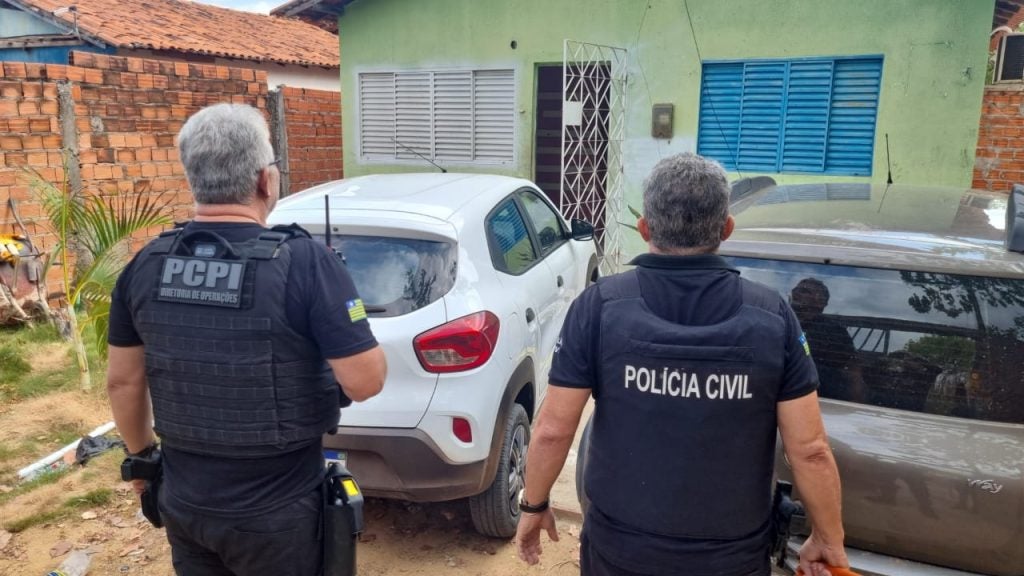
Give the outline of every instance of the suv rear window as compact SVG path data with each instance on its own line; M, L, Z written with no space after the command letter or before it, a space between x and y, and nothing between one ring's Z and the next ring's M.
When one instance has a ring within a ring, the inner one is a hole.
M453 287L456 274L456 249L452 242L379 236L332 235L332 246L341 251L345 257L348 269L369 316L388 317L406 314L426 306L441 298Z
M744 258L731 258L744 277L773 287L792 303L805 333L821 379L819 393L822 397L919 412L1001 422L1024 423L1024 374L1018 360L1024 356L1024 280L980 277Z

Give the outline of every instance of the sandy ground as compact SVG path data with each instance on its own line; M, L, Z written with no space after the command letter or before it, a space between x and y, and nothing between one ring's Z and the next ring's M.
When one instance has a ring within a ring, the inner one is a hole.
M544 537L544 553L541 564L530 568L519 561L511 542L483 537L474 533L465 504L455 503L422 505L371 499L366 506L367 526L358 549L358 573L362 576L402 575L505 576L529 574L578 575L579 525L560 521L561 542L549 544ZM117 482L114 486L116 497L108 506L91 509L56 523L35 527L14 535L0 550L0 576L41 575L54 568L74 549L95 550L90 575L100 576L124 574L158 576L173 576L169 549L162 531L137 518L137 506L127 486ZM68 479L71 489L81 488L80 483ZM53 497L53 493L39 496L43 499Z
M40 576L57 567L74 548L93 551L90 576L129 575L173 576L169 548L162 530L155 529L139 516L138 501L127 484L119 481L120 451L111 451L55 481L0 504L0 525L61 507L66 500L102 489L111 490L110 500L104 505L76 509L60 518L13 534L0 529L0 576ZM365 507L366 527L359 549L358 563L360 576L407 575L496 576L529 574L578 575L579 524L573 514L563 514L569 520L560 522L561 542L549 543L544 535L545 552L540 566L528 567L517 559L512 542L482 537L473 530L466 503L415 504L369 498ZM55 450L60 445L49 440L55 430L70 428L88 430L109 420L109 407L101 393L59 392L0 408L0 440L13 445L23 439L32 439ZM14 483L9 478L0 490L12 490Z

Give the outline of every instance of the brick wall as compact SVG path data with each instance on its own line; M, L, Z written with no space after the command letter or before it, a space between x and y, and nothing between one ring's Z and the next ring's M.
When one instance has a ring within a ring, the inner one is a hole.
M29 178L24 169L31 169L50 182L59 183L63 180L62 139L58 116L58 80L84 81L86 70L65 66L52 66L30 63L6 63L0 63L0 231L22 233L16 225L8 199L14 200L37 250L48 251L55 246L55 238L46 231L44 211L29 188ZM56 287L60 274L58 266L49 270L48 281L50 286Z
M82 189L87 193L114 197L129 192L169 195L175 220L190 217L191 199L175 146L175 136L189 115L205 105L226 101L242 102L265 109L266 74L254 70L138 59L74 52L71 65L4 63L0 107L0 230L21 232L7 198L17 201L18 211L38 249L49 250L56 240L48 232L44 211L31 190L21 167L30 166L53 184L62 183L61 118L58 94L58 81L69 85L75 120L73 139L77 145ZM59 267L52 268L47 279L50 292L58 290ZM139 237L135 248L159 230L151 230Z
M1024 84L986 86L984 95L973 181L972 187L1008 193L1014 183L1024 183Z
M342 149L341 106L340 93L311 89L282 87L288 147L288 164L290 172L290 192L300 191L311 186L343 177Z
M28 186L22 167L31 167L52 183L62 182L62 135L58 83L67 83L74 109L74 140L77 145L81 183L87 193L114 196L132 192L169 195L175 221L191 217L191 197L175 145L176 136L187 117L202 107L221 102L246 103L266 112L268 91L265 72L251 69L72 52L72 65L0 63L0 232L22 232L6 199L14 199L33 241L41 251L51 249L55 239L46 233L45 215ZM340 94L321 91L285 88L292 191L341 177ZM60 271L55 266L48 277L48 289L55 292ZM158 231L153 229L135 241L135 248Z

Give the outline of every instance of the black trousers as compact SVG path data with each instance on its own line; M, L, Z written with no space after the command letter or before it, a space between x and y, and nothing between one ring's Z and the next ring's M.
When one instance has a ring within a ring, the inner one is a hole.
M651 576L647 573L635 572L620 567L612 563L603 557L588 538L585 527L581 535L580 561L580 576ZM765 567L740 576L770 576L770 566L766 563ZM677 574L683 575L687 574L686 569L680 567Z
M587 535L586 529L584 529L581 535L580 562L581 576L647 576L643 574L622 569L605 559L592 544Z
M172 554L173 567L177 576L248 576L257 575L290 576L320 576L322 572L321 488L285 507L263 515L244 518L229 518L197 514L177 503L163 491L160 496L160 508Z

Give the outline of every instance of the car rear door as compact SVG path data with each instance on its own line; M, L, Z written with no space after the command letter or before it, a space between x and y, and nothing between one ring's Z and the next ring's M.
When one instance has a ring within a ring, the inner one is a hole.
M537 383L539 392L547 381L543 350L549 345L553 307L558 297L557 280L545 261L536 236L519 201L514 194L501 201L490 213L485 220L488 243L493 265L507 297L513 299L519 312L513 318L501 319L519 323L525 328L521 354L534 356Z
M546 378L552 354L570 305L584 285L586 261L581 264L572 244L570 235L559 215L542 194L528 188L517 191L516 196L520 203L538 247L541 258L555 284L547 293L542 309L540 348L541 366L544 381L539 388L543 389L547 383Z
M745 277L771 285L792 301L819 371L822 412L842 481L844 523L849 547L978 573L1010 576L1024 573L1024 379L1019 363L1024 351L1024 281L739 258L733 260ZM776 469L780 478L792 480L791 470L780 453Z

